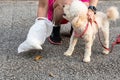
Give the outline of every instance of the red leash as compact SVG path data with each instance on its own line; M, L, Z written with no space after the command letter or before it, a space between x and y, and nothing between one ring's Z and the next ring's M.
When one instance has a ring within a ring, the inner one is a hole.
M120 34L117 36L116 41L113 42L111 46L111 48L108 48L104 46L100 38L100 34L99 33L100 33L98 28L98 36L98 37L101 44L103 48L104 48L109 51L111 52L109 53L111 53L113 49L116 44L120 44ZM95 20L94 23L98 26L97 22Z
M113 42L111 46L111 48L108 48L104 46L100 38L100 33L98 28L98 37L100 42L100 43L103 48L107 50L111 53L113 49L116 44L120 44L120 34L117 36L116 41ZM88 28L89 24L89 22L90 22L92 26L92 22L90 20L87 24L85 29L82 33L82 34L79 35L78 33L74 31L74 36L76 37L80 37L81 39L83 35L84 35ZM94 22L97 26L98 27L98 25L96 21L94 21Z
M110 51L111 53L113 49L116 44L120 44L120 34L119 34L116 39L117 40L112 43L111 51Z
M85 29L80 35L75 31L74 30L74 35L75 37L79 37L82 38L82 37L86 32L88 28L89 24L89 22L88 22Z

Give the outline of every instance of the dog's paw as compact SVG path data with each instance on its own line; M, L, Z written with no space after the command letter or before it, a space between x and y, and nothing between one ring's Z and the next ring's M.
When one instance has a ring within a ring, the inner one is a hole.
M110 53L109 52L108 50L103 50L103 52L102 53L106 55Z
M83 60L83 62L90 62L90 57L85 57Z
M68 50L65 52L64 51L64 55L67 56L71 56L72 54L72 52Z

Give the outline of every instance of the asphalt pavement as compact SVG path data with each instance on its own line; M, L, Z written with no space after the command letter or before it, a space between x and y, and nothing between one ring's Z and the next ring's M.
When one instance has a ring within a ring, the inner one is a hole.
M69 31L65 33L61 31L62 35L62 45L54 45L50 44L46 39L44 46L43 44L43 51L37 51L35 50L20 54L17 53L17 49L20 43L24 41L26 37L30 27L33 25L36 17L38 1L37 0L33 1L27 0L23 1L17 0L0 0L0 80L120 80L120 45L116 45L111 54L105 55L102 54L102 48L97 38L96 39L92 48L91 62L90 63L86 63L82 62L84 51L84 42L80 38L76 46L73 54L71 57L67 57L62 54L67 50L67 49L69 45L69 39L70 39L69 35ZM120 34L120 19L119 19L115 22L111 21L110 24L110 44L114 41L117 35ZM105 11L107 7L112 6L117 6L120 13L120 2L119 0L117 1L99 1L98 7L96 8L101 11ZM36 61L35 62L34 58L38 55L42 56L43 57Z

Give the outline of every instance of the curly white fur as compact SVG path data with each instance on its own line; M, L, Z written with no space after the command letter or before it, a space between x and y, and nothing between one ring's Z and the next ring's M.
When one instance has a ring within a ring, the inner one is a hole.
M106 14L102 12L97 12L95 16L95 21L97 22L98 26L93 22L91 26L90 22L88 28L86 32L83 36L83 38L85 42L85 50L84 57L83 61L86 62L90 62L91 50L91 48L93 44L94 38L95 40L95 34L99 31L97 30L101 28L102 31L104 35L104 46L108 48L109 48L109 20L114 20L118 19L119 15L119 13L116 7L109 7L111 8L107 9L107 13ZM83 32L85 28L87 23L88 23L87 17L86 13L87 15L87 6L85 6L85 4L78 0L75 0L71 3L73 4L67 5L65 5L64 9L64 13L67 15L63 16L65 18L71 22L74 30L75 31L79 34L81 34L81 32ZM74 36L74 31L71 37L69 47L65 53L64 54L64 55L69 56L71 56L73 52L73 51L78 39L79 38ZM109 52L108 50L104 49L103 48L103 53L106 54L110 53Z

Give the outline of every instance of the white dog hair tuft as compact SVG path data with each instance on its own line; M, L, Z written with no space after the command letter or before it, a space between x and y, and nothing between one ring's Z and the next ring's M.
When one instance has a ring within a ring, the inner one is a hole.
M119 11L118 13L117 7L111 6L111 7L107 9L107 17L109 20L113 20L114 21L119 18Z

